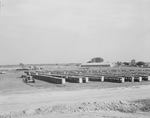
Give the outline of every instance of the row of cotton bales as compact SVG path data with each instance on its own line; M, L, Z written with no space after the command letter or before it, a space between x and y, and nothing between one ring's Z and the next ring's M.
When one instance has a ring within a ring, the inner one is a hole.
M88 77L84 77L74 76L69 76L57 75L46 73L48 74L43 73L39 72L41 73L35 72L31 71L33 72L26 71L25 73L28 75L29 75L36 79L45 81L53 83L61 84L65 84L66 81L69 82L84 83L82 82L87 83L88 81Z
M117 82L121 83L128 82L141 82L142 80L149 81L150 81L150 76L148 75L111 75L113 74L108 75L107 73L107 75L93 74L92 72L88 73L90 72L74 72L72 71L71 73L67 72L61 72L60 74L60 71L58 72L59 74L51 72L43 72L45 71L41 72L27 71L25 72L27 75L31 75L33 78L45 81L52 82L50 83L65 84L67 82L84 83L86 83L90 81L94 81L109 82Z

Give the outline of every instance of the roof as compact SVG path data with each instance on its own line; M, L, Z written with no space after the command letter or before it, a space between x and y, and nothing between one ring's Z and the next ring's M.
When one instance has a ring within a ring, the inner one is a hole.
M88 65L93 66L91 65L96 66L101 65L99 66L104 65L110 65L112 64L107 62L104 62L100 63L83 63L80 65Z

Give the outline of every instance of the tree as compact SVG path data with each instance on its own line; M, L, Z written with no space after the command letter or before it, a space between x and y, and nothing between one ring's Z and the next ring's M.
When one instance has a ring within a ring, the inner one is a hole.
M122 64L122 62L117 61L116 65L117 63L117 66L121 66Z
M38 68L35 64L33 67L34 70L38 70Z
M92 63L91 59L90 61L86 62L88 63Z
M129 66L131 64L128 62L123 62L124 65Z
M135 64L138 66L144 66L145 64L145 62L140 61Z
M22 67L23 70L25 67L26 66L22 63L21 63L18 65Z
M86 63L100 63L104 61L104 59L100 57L97 57L93 58L89 61Z

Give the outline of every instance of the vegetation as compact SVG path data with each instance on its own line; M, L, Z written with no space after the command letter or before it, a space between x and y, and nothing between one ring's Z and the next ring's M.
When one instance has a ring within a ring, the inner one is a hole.
M145 62L140 61L135 64L138 66L144 66L145 64Z
M121 66L122 64L122 62L117 61L116 65L117 63L117 66Z
M22 63L21 63L18 65L22 67L23 70L25 67L26 66Z
M97 57L93 58L89 61L86 63L100 63L104 61L104 59L100 57Z
M124 65L129 66L131 64L128 62L123 62Z

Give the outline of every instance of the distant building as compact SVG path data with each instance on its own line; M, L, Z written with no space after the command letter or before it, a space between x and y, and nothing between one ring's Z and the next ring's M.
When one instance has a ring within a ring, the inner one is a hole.
M145 62L145 65L142 67L149 68L150 68L150 62Z
M131 61L130 66L136 66L136 60L134 59L132 60Z
M79 66L81 67L113 67L114 65L114 64L106 62L101 62L103 63L84 63Z

